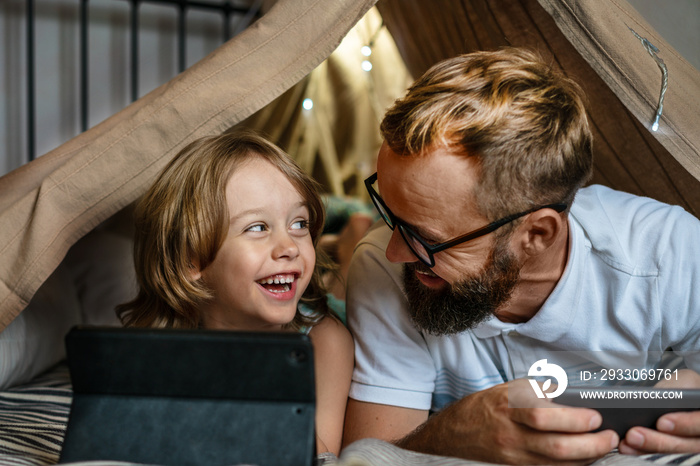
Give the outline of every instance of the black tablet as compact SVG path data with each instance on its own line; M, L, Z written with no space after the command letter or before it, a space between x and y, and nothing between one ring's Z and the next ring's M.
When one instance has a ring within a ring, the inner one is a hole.
M66 337L67 354L74 395L60 462L108 460L161 465L223 465L234 464L283 465L312 465L315 455L315 396L312 346L308 337L297 333L265 333L76 327Z

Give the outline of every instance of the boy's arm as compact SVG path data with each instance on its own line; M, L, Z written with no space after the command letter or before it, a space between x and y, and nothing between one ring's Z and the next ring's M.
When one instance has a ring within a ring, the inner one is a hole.
M341 446L343 424L354 361L354 350L352 338L349 332L342 323L332 317L326 317L311 330L309 336L313 344L317 401L316 412L317 452L330 451L338 456Z

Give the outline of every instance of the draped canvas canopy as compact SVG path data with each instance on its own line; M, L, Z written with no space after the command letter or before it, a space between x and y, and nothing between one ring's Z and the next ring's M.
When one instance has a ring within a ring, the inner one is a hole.
M231 127L263 107L309 73L331 53L349 30L373 4L375 0L280 0L262 19L198 64L99 125L26 166L0 178L0 331L22 311L45 278L56 268L68 249L91 229L139 197L165 163L190 140ZM439 59L474 50L508 45L533 47L577 80L587 93L595 140L595 182L680 205L697 215L700 211L700 123L700 73L681 58L624 0L605 1L569 0L379 0L378 7L412 74L416 77ZM632 30L655 45L668 68L668 86L658 132L649 131L659 101L662 79L659 68Z

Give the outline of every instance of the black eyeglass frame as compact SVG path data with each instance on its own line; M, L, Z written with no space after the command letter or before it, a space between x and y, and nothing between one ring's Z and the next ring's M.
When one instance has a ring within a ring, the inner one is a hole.
M397 225L404 240L414 255L424 264L429 267L435 266L434 254L463 243L488 234L517 219L541 209L550 208L561 214L568 207L566 203L555 203L537 207L518 213L507 216L490 223L483 227L442 243L432 245L428 243L408 225L403 221L394 215L377 192L372 186L377 180L377 172L364 180L365 185L371 199L385 223L393 230ZM429 262L423 258L415 250L407 236L409 236L417 241L422 245L428 256ZM384 214L388 214L388 218Z

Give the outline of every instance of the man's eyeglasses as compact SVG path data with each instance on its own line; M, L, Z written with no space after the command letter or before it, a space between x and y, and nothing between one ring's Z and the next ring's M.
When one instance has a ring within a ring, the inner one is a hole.
M373 202L382 218L393 231L397 226L400 233L414 255L426 266L431 267L435 266L434 254L460 244L488 234L509 223L532 212L546 208L550 208L558 212L564 211L568 206L564 203L556 203L533 208L529 210L504 217L476 230L470 232L448 241L437 244L430 244L403 221L394 215L388 208L373 186L377 180L377 172L365 180L365 185Z

